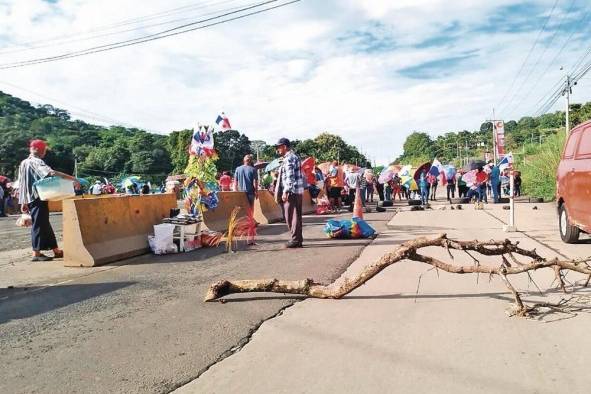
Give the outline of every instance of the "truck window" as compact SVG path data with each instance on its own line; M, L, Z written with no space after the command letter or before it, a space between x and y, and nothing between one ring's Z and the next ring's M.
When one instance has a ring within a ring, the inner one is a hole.
M572 133L570 135L564 151L563 158L568 159L573 157L576 148L576 144L580 133L581 132L577 131Z
M591 158L591 127L586 127L581 134L579 141L577 152L577 158Z

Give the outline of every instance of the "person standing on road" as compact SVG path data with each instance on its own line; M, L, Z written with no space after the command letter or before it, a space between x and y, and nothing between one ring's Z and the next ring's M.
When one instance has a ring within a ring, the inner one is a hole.
M328 195L329 199L332 209L338 213L341 208L341 194L343 190L344 186L344 179L341 168L339 166L336 160L331 163L331 164L326 175L325 180L327 187Z
M421 201L422 205L427 205L429 200L429 184L427 178L427 170L423 170L423 171L420 175L419 181L419 185L421 196Z
M521 188L522 182L521 175L519 171L515 171L514 174L514 196L521 196Z
M302 204L304 188L304 181L301 166L301 160L291 149L291 142L286 138L281 138L275 146L277 153L283 157L283 161L278 174L277 186L275 192L275 200L282 206L287 225L291 233L291 239L286 246L288 248L299 248L303 246L303 236L302 232L303 228L302 217Z
M19 181L19 200L22 212L31 214L32 220L31 234L33 254L32 261L49 261L55 258L63 258L63 251L58 248L57 241L49 220L49 210L47 201L41 201L35 188L34 183L49 176L56 176L73 181L76 188L80 187L78 180L74 177L54 170L47 166L43 160L47 151L47 145L45 141L41 140L32 140L29 147L30 153L28 158L22 161L19 167L18 177ZM47 256L41 253L41 251L52 249L54 257Z
M488 176L486 172L484 170L482 166L479 166L476 175L476 184L478 189L477 190L479 194L478 197L478 202L487 202L487 186Z
M259 181L258 177L258 173L253 164L253 159L252 155L245 155L243 159L243 165L239 166L235 171L234 178L234 190L244 192L248 200L250 209L254 209L254 203L258 196L258 185Z
M427 176L427 180L429 184L430 196L430 200L435 202L436 198L436 194L438 183L437 177L430 173Z
M494 203L499 203L500 201L501 186L500 177L500 171L499 167L493 164L492 167L490 175L490 182L491 184Z
M451 176L446 178L447 180L447 200L451 202L451 199L455 198L456 178L455 174L452 173Z

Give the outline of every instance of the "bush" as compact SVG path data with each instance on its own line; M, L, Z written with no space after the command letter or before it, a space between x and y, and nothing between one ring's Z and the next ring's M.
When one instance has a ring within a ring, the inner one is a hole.
M523 159L516 163L516 168L521 171L522 181L522 193L534 197L541 197L547 200L551 200L555 198L556 188L556 173L560 161L560 157L565 141L564 131L557 134L549 137L545 142L540 145L532 144L526 147L526 155Z

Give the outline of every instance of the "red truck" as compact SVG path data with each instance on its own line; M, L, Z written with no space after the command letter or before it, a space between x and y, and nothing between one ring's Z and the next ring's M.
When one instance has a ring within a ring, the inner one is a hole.
M560 234L562 239L565 243L576 243L579 238L580 232L591 233L591 120L575 127L571 132L566 143L557 172L557 194L556 198L558 210Z

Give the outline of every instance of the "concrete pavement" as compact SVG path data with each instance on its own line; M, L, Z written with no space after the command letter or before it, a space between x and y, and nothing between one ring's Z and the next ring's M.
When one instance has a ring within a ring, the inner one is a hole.
M281 249L287 238L286 225L278 224L259 227L258 246L227 255L222 249L204 249L185 254L162 256L147 255L97 268L63 268L60 261L40 264L29 263L26 258L1 263L0 272L0 362L3 371L0 386L1 393L147 393L168 392L194 379L210 365L239 349L260 325L297 301L295 296L259 296L257 302L202 303L208 285L227 276L252 277L274 276L294 279L311 275L323 281L334 281L358 256L369 240L331 241L321 231L327 218L313 215L305 218L304 232L306 247L298 250ZM369 222L382 232L393 211L391 212L368 215Z
M575 317L558 313L551 313L537 320L509 317L505 313L512 301L511 295L499 279L482 276L438 273L417 262L404 261L390 267L342 300L305 300L286 310L283 315L265 322L241 351L213 366L198 379L179 389L178 393L272 392L277 393L370 393L377 392L400 393L554 393L558 392L589 393L588 365L591 360L590 315L583 311ZM578 245L565 245L560 242L552 204L536 204L540 209L532 210L533 204L522 204L516 224L525 232L502 233L500 219L508 214L499 206L487 205L486 211L477 211L467 205L463 211L439 210L420 212L402 212L393 217L391 229L381 234L348 269L342 277L355 275L366 265L404 241L420 236L429 236L444 232L457 239L518 239L523 247L537 249L543 256L554 257L559 253L570 258L591 255L591 245L586 241ZM563 297L562 293L550 290L542 298L525 275L511 280L519 290L527 292L525 301L556 301ZM548 269L531 274L536 283L543 289L552 289L553 272ZM428 247L428 254L450 261L446 251ZM473 264L472 260L464 254L454 253L456 263ZM567 278L572 284L585 278L570 272ZM498 259L482 258L480 263L499 265ZM587 297L591 295L587 289L579 289L577 294ZM256 303L257 295L251 295L251 302Z

